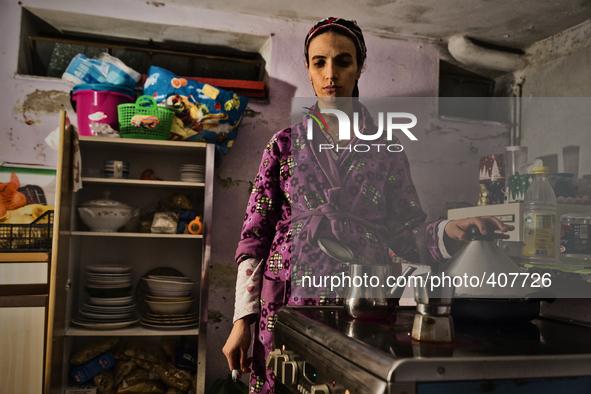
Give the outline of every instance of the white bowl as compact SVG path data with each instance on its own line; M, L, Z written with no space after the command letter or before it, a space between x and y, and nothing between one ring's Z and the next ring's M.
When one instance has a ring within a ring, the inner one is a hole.
M184 314L188 312L194 300L193 298L192 300L176 302L160 302L144 300L149 306L153 313L161 315L175 315Z
M150 290L149 292L151 296L160 297L179 298L183 298L187 297L191 295L191 290L185 291L166 291Z
M148 278L151 279L178 282L176 281L185 282L190 282L192 281L190 277L180 276L169 276L153 275L149 275Z
M100 199L84 202L77 208L81 219L92 231L99 232L115 232L127 223L131 218L132 208L125 204L114 200L109 199L109 193L106 191L104 199Z
M191 281L178 281L157 279L143 278L147 283L148 287L151 291L190 291L194 287L195 283Z

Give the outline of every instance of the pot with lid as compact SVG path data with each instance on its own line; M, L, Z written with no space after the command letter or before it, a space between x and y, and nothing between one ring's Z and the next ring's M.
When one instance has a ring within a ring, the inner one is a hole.
M126 204L113 200L109 198L110 193L105 191L103 199L98 199L84 202L77 208L81 219L92 231L99 232L115 232L126 224L130 220L132 212L132 208Z

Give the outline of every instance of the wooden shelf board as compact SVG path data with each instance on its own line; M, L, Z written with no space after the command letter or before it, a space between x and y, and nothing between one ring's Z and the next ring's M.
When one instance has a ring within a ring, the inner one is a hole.
M103 237L112 237L145 238L166 238L189 239L199 239L203 238L203 234L166 234L144 233L133 233L111 232L103 232L81 231L72 231L70 234L73 236Z
M177 330L165 330L151 329L143 326L136 322L134 325L122 329L108 330L96 330L88 329L83 327L73 326L66 330L65 335L70 337L79 336L77 337L100 336L167 336L190 335L198 335L199 331L199 327L197 326L189 329Z
M178 181L152 181L133 179L124 179L104 178L86 177L82 177L82 183L111 184L129 186L159 187L170 187L193 188L203 188L205 185L205 183L188 182Z
M0 263L7 263L30 262L48 262L50 254L45 252L24 252L20 253L14 252L0 252Z
M200 142L180 141L158 140L141 139L119 138L80 136L79 139L81 145L87 149L112 149L120 147L123 148L133 148L137 150L154 151L171 150L171 149L176 151L183 150L194 152L202 150L204 151L208 143Z

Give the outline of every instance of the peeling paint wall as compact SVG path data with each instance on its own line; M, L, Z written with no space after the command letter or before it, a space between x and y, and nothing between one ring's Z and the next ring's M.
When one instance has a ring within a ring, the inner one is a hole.
M168 3L164 7L148 2L112 0L94 1L54 0L49 4L42 0L25 1L27 6L117 19L125 16L150 23L164 23L202 29L223 30L227 33L246 34L272 37L269 47L264 48L268 60L270 104L250 103L254 116L245 118L233 148L216 172L212 234L212 259L210 275L207 388L216 378L227 376L227 364L221 349L231 329L234 303L234 283L236 272L234 257L251 185L259 165L263 150L274 133L290 124L291 97L312 97L313 93L304 64L302 45L310 24L181 6ZM3 28L3 38L0 42L0 84L3 92L0 111L3 121L0 131L0 157L2 161L25 162L53 165L57 162L56 154L45 146L44 137L58 125L58 110L65 107L74 124L76 119L67 99L70 88L59 80L16 76L19 40L20 7L17 0L8 0L0 3L0 23ZM476 202L478 193L478 162L482 155L503 152L503 147L508 144L507 128L470 122L438 120L419 135L420 143L404 145L411 164L413 178L424 208L431 218L449 201ZM399 96L406 97L437 96L440 49L427 41L394 39L367 34L368 57L359 85L361 95L377 97ZM421 18L421 9L415 9L413 16ZM425 113L435 113L434 108L425 108Z
M590 20L573 28L555 35L537 43L528 49L527 53L531 60L531 65L525 70L523 90L524 104L531 97L570 97L575 98L567 108L555 108L554 112L543 109L527 115L523 122L522 131L522 145L529 147L529 158L551 155L558 155L558 171L564 172L562 153L562 148L571 145L580 146L579 176L591 174L591 132L588 124L581 124L568 117L568 113L578 108L588 113L591 94L591 27ZM574 115L580 117L581 113Z

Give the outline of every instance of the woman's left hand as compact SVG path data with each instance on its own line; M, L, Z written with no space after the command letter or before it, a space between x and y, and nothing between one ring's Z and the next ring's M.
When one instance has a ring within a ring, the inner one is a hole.
M496 218L491 216L487 216L483 217L474 217L449 221L445 228L445 234L449 239L454 240L464 241L468 239L468 235L466 233L467 228L471 225L476 225L482 234L486 235L489 230L493 231L497 229L503 232L511 231L515 229L515 227L511 225L506 225ZM506 234L494 233L493 238L508 239L510 236Z

